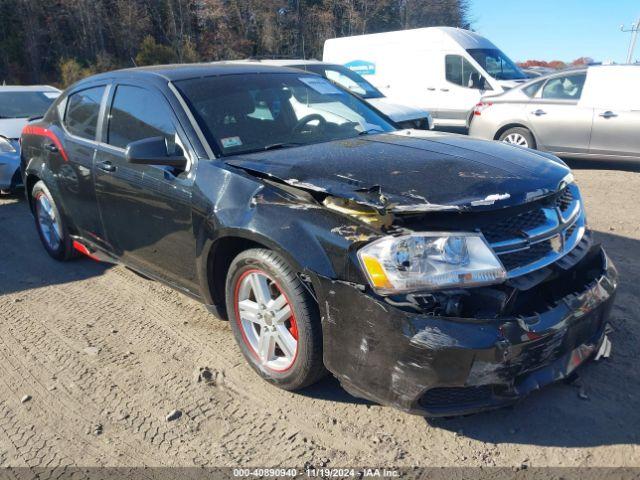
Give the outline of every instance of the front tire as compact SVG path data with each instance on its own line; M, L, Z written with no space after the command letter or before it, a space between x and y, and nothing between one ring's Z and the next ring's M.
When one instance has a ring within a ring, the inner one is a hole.
M264 249L250 249L238 255L230 265L226 283L226 305L233 334L244 356L254 370L265 380L285 390L297 390L312 384L326 374L322 359L322 332L317 307L313 299L293 270L281 256L272 251Z
M43 181L38 181L34 186L31 193L33 207L36 226L40 239L47 253L53 258L59 261L65 261L69 260L75 256L71 238L65 225L59 209L51 193Z
M534 138L531 132L527 128L521 127L515 127L507 130L500 135L499 140L503 142L516 145L527 148L536 149L536 143Z

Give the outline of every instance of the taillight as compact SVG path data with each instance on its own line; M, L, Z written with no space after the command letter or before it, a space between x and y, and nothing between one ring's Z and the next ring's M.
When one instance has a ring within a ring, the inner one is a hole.
M474 107L473 114L478 116L482 114L480 113L493 105L491 102L480 102Z

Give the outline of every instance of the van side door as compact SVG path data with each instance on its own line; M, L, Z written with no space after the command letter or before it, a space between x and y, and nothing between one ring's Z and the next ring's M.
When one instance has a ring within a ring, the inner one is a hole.
M441 125L465 127L472 109L479 101L481 97L487 93L487 89L491 88L486 80L482 75L464 56L456 54L445 54L444 59L445 66L444 77L435 86L438 99L438 106L434 122ZM480 88L481 83L484 87Z
M108 112L102 139L95 161L96 189L100 213L111 251L127 265L189 292L198 293L195 268L195 238L193 233L191 199L195 173L194 154L167 98L156 88L133 84L119 83L115 88L108 102ZM129 143L151 137L164 137L170 149L181 148L191 161L185 172L169 167L132 164L126 161L125 150Z
M538 148L556 153L587 153L589 148L593 109L583 106L579 103L586 78L586 72L574 72L554 76L548 79L530 102L528 106L527 119L536 140Z

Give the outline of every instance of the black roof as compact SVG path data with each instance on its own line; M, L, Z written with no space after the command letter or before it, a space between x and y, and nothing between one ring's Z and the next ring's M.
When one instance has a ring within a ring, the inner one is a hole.
M246 74L272 73L276 72L287 73L300 73L299 69L267 65L263 65L256 63L239 64L223 63L205 63L158 65L124 69L107 72L87 78L86 80L91 81L107 78L138 77L144 76L169 81L173 81L210 76Z

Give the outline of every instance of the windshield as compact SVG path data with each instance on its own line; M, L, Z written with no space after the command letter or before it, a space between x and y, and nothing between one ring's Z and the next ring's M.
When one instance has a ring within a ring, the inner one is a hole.
M281 73L262 73L258 74L227 75L184 80L175 82L176 87L181 91L209 142L223 156L351 138L366 134L394 131L394 127L381 117L364 102L318 75Z
M44 92L42 91L6 91L0 93L0 118L26 118L36 116L43 116L53 101L59 96L59 92L51 91Z
M347 89L361 96L366 99L380 98L385 97L380 91L361 76L346 67L338 65L330 65L314 64L312 65L304 65L300 67L312 72L317 73Z
M468 53L482 66L489 75L498 80L511 80L526 79L527 77L512 60L507 57L504 53L497 49L467 49Z

